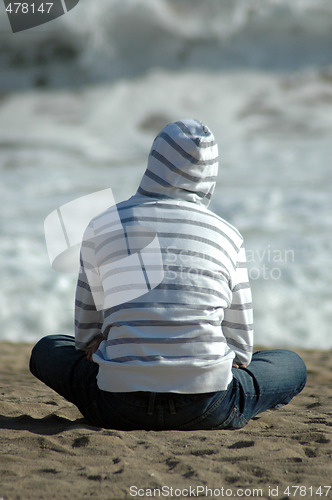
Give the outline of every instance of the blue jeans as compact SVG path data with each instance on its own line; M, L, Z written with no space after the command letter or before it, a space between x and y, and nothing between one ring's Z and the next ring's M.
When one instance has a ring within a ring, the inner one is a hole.
M88 422L94 426L124 430L142 429L157 430L238 429L244 427L252 417L266 410L287 404L297 394L302 390L306 382L306 368L304 362L296 353L286 350L271 350L254 352L250 365L246 368L233 369L233 380L226 390L212 393L190 394L134 392L120 393L105 392L98 388L96 379L98 365L87 360L85 353L75 349L73 336L55 335L42 338L33 349L30 362L30 369L32 374L69 401L76 405Z

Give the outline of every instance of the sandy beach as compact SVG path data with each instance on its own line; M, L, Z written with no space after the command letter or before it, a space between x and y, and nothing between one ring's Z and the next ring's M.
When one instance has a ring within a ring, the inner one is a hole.
M187 497L216 498L332 498L331 478L332 474L332 359L331 351L298 351L308 366L308 381L305 390L287 406L279 410L266 412L249 423L247 427L238 431L200 431L180 432L174 431L158 432L105 430L88 425L75 407L33 378L28 369L28 360L32 345L1 342L0 347L0 409L1 445L0 468L0 498L5 500L32 499L67 499L183 498Z

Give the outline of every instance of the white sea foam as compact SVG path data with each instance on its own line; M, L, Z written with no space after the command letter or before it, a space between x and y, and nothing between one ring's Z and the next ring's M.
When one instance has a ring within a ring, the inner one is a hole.
M251 67L282 71L291 71L309 66L331 64L332 4L329 0L237 0L208 0L204 2L192 0L98 0L98 2L81 2L73 10L48 24L12 35L3 5L0 9L0 39L1 43L0 60L2 71L0 79L2 87L10 89L14 86L27 87L34 85L78 85L89 82L134 76L153 67L162 67L170 69L199 68L212 70Z

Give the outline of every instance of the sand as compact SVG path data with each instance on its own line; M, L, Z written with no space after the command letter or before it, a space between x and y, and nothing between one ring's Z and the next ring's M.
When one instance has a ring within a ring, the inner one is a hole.
M103 499L148 498L278 498L332 498L332 448L332 356L330 351L298 351L308 366L308 381L305 390L287 406L279 410L266 412L238 431L169 431L161 432L105 430L88 425L76 408L34 378L28 371L28 362L31 345L0 343L0 450L0 499L79 499L92 498Z

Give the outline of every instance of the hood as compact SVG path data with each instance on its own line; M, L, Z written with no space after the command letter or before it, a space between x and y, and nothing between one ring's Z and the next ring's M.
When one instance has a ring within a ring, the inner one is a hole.
M138 190L140 195L156 198L170 198L198 203L207 207L209 203L214 190L218 171L218 148L212 132L198 120L187 119L167 124L154 140L149 156L147 167Z

